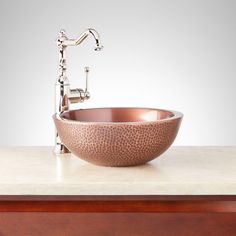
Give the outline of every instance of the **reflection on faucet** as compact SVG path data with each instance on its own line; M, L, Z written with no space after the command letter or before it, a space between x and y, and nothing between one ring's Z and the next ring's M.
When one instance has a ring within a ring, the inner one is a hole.
M69 152L68 154L62 155L56 155L56 178L58 182L61 182L65 176L65 172L67 168L68 170L68 165L71 154Z

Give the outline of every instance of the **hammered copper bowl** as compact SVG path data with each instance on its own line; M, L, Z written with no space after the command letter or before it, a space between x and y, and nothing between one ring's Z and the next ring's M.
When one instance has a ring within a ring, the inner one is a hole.
M176 137L182 118L182 114L178 112L157 109L141 108L96 108L92 109L83 109L67 111L59 115L54 114L53 118L60 137L64 145L75 155L84 160L97 165L108 166L130 166L143 164L157 157L170 147Z

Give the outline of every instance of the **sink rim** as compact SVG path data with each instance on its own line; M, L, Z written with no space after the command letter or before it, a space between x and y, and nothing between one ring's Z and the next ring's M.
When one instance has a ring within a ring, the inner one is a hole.
M54 119L57 119L63 122L68 123L78 124L89 125L142 125L154 123L161 123L166 122L171 120L180 119L183 117L183 113L179 112L179 111L163 109L158 108L140 107L96 107L94 108L86 108L74 109L62 112L63 113L55 113L53 116ZM131 121L120 122L110 121L83 121L68 119L64 117L62 117L63 114L75 111L82 110L99 110L102 109L138 109L151 110L164 112L168 112L173 114L173 116L157 120Z

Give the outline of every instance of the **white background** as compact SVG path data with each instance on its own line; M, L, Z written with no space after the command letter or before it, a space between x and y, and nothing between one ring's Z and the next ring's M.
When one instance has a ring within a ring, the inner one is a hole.
M68 77L73 87L84 87L85 82L83 70L83 66L91 66L90 84L91 99L82 105L78 104L74 107L108 107L117 106L150 107L177 110L184 113L184 118L175 145L236 145L236 92L236 1L191 0L181 1L106 1L102 0L96 1L39 1L25 0L19 1L5 0L0 2L0 8L1 40L0 44L1 82L0 99L1 103L0 120L0 145L53 145L54 139L54 126L51 116L54 111L54 84L58 75L58 52L54 41L62 27L66 29L68 36L75 39L86 27L93 27L99 31L103 41L104 49L101 53L93 51L93 41L90 37L80 46L68 49Z

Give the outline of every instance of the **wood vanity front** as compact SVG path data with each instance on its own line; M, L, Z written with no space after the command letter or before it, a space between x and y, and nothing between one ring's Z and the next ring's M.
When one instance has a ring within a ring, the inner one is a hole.
M16 148L0 148L0 235L33 235L55 236L80 235L91 236L96 235L109 236L118 235L125 236L162 235L199 236L203 235L226 236L236 236L236 147L173 147L161 156L148 164L141 166L125 168L112 168L95 166L84 162L70 154L55 157L51 147L18 147Z

